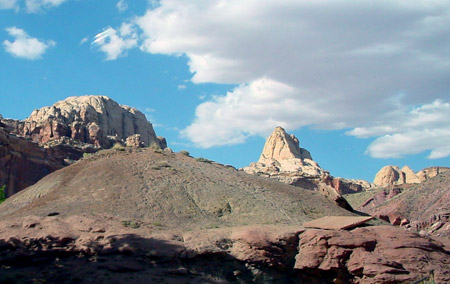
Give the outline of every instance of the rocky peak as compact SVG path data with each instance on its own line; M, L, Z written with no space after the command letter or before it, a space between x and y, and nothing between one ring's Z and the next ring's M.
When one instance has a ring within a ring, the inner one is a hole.
M306 149L300 148L298 139L294 135L286 133L286 131L281 127L276 127L272 133L267 139L261 155L258 162L264 163L270 160L274 160L278 161L292 159L308 159L312 160L310 153Z
M31 138L35 142L43 143L63 137L68 137L81 142L92 144L98 147L107 148L118 139L125 142L126 138L135 134L140 134L142 142L147 146L153 143L160 145L152 126L147 120L144 114L132 107L121 105L106 96L102 96L86 95L87 96L70 97L51 106L44 107L33 111L31 115L25 121L15 122L15 132L19 135Z
M373 183L376 185L381 186L398 185L403 184L420 183L430 178L435 176L440 173L450 170L450 168L444 167L429 167L415 173L409 166L405 166L401 169L397 166L389 165L382 168L376 175Z
M288 133L281 127L276 127L266 141L261 155L257 163L252 163L247 167L241 169L247 173L275 179L284 183L320 192L328 198L340 206L347 209L352 210L350 205L342 198L341 194L361 191L371 187L371 184L365 181L350 180L332 177L329 172L321 168L312 158L310 152L305 149L300 147L299 139L293 135Z

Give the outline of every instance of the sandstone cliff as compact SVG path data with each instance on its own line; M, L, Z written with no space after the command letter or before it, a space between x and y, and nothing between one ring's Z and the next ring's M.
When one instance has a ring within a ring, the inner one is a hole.
M17 136L10 134L9 129L6 125L0 122L0 186L6 185L6 196L8 197L17 192L33 184L46 175L65 166L64 159L59 158L38 145L38 144Z
M167 148L166 140L162 137L157 137L152 126L141 112L134 108L122 105L105 96L81 96L79 97L70 97L51 106L36 110L24 121L5 119L0 115L1 129L0 159L3 166L0 170L0 186L6 183L9 196L36 182L41 178L55 170L82 158L84 153L93 153L101 149L108 148L117 143L123 144L133 147L143 147L155 144L162 148Z
M30 116L24 121L9 121L9 124L15 128L14 132L19 135L29 138L36 142L45 143L51 140L59 139L63 137L67 137L84 143L88 143L101 148L109 148L118 140L124 140L128 137L135 134L140 134L142 142L147 146L153 143L160 144L151 124L147 120L144 114L134 108L122 105L105 96L80 96L78 97L70 97L62 101L56 103L52 106L34 110Z
M382 168L376 175L373 182L375 185L382 186L396 185L414 183L420 183L432 177L434 177L438 174L450 170L450 168L444 167L432 167L426 168L416 173L409 167L405 166L401 169L397 166L393 166L389 165Z
M288 134L282 127L276 127L272 134L268 138L258 162L249 164L251 165L242 169L247 173L275 179L288 184L319 191L338 204L342 207L351 209L350 205L342 198L341 194L361 191L370 188L371 184L365 181L359 180L350 180L331 176L329 172L321 168L312 158L310 152L305 149L300 147L298 139L293 135Z

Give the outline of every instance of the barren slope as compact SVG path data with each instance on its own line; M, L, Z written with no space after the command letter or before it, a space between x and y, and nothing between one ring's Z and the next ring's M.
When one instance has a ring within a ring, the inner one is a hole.
M450 172L443 172L434 177L415 185L404 185L400 187L386 189L377 193L358 208L358 210L377 216L387 216L393 222L397 220L406 219L410 222L406 226L418 231L423 230L436 236L446 237L450 237Z
M56 211L62 216L85 214L108 216L118 219L135 220L146 223L158 223L168 228L202 228L254 224L284 224L301 225L304 221L327 215L351 215L316 193L244 173L222 165L199 161L186 155L157 151L147 148L139 150L128 149L124 151L109 150L96 154L73 165L53 173L49 175L31 187L7 200L1 207L0 218L10 214L15 217L32 215L43 216Z

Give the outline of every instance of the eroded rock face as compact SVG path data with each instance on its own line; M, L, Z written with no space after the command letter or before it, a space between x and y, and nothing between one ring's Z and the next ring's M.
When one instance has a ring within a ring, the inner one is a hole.
M63 159L41 147L38 144L17 136L10 134L8 128L4 124L0 122L0 186L6 185L6 196L8 197L25 188L33 184L46 175L65 166L66 164Z
M29 216L17 219L0 221L0 272L3 277L20 277L25 280L44 279L52 283L72 282L83 283L148 283L149 278L156 283L336 283L414 283L422 279L433 279L435 283L441 284L450 282L448 248L445 244L410 233L394 227L382 226L358 228L349 231L310 229L292 226L247 226L180 232L156 230L147 224L137 222L134 229L114 219L93 219L86 216L63 217L55 215L45 217Z
M397 166L393 166L389 165L382 168L376 175L373 182L375 185L382 186L397 185L409 183L420 183L430 178L435 176L440 173L450 170L450 168L444 167L432 167L424 169L416 173L409 167L405 166L401 169Z
M360 227L350 231L340 230L321 230L315 229L307 230L300 235L299 253L296 257L295 269L312 271L319 275L325 271L332 272L336 283L409 283L423 279L434 278L435 283L448 283L450 279L450 262L448 258L448 249L442 244L409 232L390 226Z
M92 144L97 147L106 148L110 147L115 139L114 137L124 140L128 137L135 134L140 134L143 142L147 146L153 143L159 143L152 126L141 112L134 108L126 106L120 105L111 99L105 96L81 96L77 97L70 97L49 107L44 107L34 111L25 121L11 122L10 124L15 128L15 132L19 135L30 138L36 142L43 143L64 137L68 137L81 142Z

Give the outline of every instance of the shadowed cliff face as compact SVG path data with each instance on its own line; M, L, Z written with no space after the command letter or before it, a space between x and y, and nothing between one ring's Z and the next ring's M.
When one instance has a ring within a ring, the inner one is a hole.
M6 185L6 196L8 197L21 190L33 184L46 175L66 165L63 159L58 159L37 144L23 138L10 134L6 126L0 122L0 185Z

